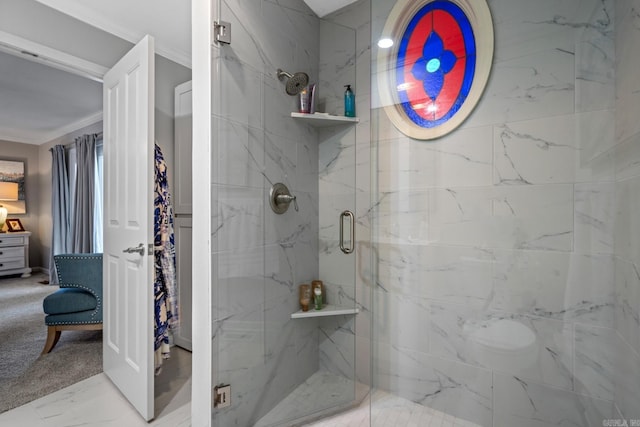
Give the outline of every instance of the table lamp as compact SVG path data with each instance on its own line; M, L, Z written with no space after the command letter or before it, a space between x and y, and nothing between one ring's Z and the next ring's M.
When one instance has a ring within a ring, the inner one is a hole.
M5 201L18 201L18 183L12 182L0 182L0 202ZM6 208L0 203L0 234L3 230L6 220L8 212Z

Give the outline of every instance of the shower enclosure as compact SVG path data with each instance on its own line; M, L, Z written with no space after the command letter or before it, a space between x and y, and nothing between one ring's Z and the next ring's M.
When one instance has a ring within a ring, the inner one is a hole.
M365 408L368 426L384 427L391 418L398 423L486 426L593 426L640 419L640 292L638 218L640 103L637 73L640 50L636 0L488 0L495 32L495 50L488 85L472 115L458 128L442 138L422 142L402 135L387 117L379 96L380 73L389 72L377 60L386 21L396 0L361 0L320 19L301 0L215 1L214 19L232 23L232 44L213 46L212 243L213 383L230 386L231 405L212 407L213 426L303 426L307 421L351 407ZM351 84L356 94L356 120L351 122L328 117L297 117L297 98L288 95L277 69L307 73L320 92L317 111L343 115L343 85ZM298 285L323 279L329 303L341 310L331 316L307 317L299 313ZM279 215L271 210L268 193L275 183L284 183L299 205Z
M363 252L358 249L357 208L356 144L361 127L368 131L368 123L342 117L344 85L355 84L357 68L355 61L356 30L330 18L320 19L301 1L220 1L216 20L227 22L231 29L231 43L213 46L213 144L212 148L213 252L213 385L230 385L230 406L218 405L211 412L214 426L279 426L293 424L355 405L368 394L368 388L357 374L369 371L369 349L356 350L356 339L362 313L358 304L356 267ZM318 311L300 312L298 285L309 284L314 280L323 280L327 306ZM332 115L298 116L298 85L306 74L318 87L317 110ZM273 210L270 195L288 191L293 198L286 211Z

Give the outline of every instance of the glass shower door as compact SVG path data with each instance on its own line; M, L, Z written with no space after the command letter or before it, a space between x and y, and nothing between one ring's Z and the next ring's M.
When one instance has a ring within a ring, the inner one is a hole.
M270 1L259 1L259 8L248 2L220 1L218 16L232 26L232 44L214 46L213 119L213 266L213 384L230 386L230 405L218 404L212 411L213 426L283 426L320 416L352 404L355 398L355 254L347 253L356 245L351 236L356 225L344 211L355 211L355 126L338 122L324 128L329 122L307 117L297 118L290 113L297 111L297 97L288 95L285 90L286 81L278 78L276 70L281 68L291 73L303 72L325 89L324 100L332 99L329 83L332 77L325 77L318 48L323 33L329 31L315 15L311 15L301 1L285 7ZM320 310L300 311L299 284L310 284L315 279L324 283L326 305ZM271 209L270 194L276 184L283 184L294 198L285 212L277 213ZM328 43L321 51L334 49ZM344 239L340 239L341 218Z

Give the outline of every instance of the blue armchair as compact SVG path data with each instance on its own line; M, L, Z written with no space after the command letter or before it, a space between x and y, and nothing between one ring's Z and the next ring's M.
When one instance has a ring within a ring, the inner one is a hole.
M58 276L60 289L43 300L43 309L46 314L45 323L48 329L47 338L42 354L49 353L57 343L63 330L101 330L103 319L103 294L102 275L103 271L102 254L63 254L53 256Z

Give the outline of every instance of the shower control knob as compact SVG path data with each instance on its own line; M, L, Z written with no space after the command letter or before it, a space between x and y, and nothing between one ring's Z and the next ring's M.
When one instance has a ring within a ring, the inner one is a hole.
M275 183L270 190L269 198L271 207L274 212L278 214L282 214L286 212L293 201L295 211L299 211L297 200L296 196L292 195L287 187L282 183Z
M297 206L296 196L289 195L285 194L281 194L276 196L276 200L277 204L288 204L292 202L294 203L294 209L299 212L298 204Z

